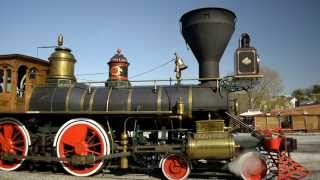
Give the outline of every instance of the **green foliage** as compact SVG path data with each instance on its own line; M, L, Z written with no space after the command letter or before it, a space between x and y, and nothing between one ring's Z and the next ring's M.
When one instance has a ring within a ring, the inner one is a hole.
M301 105L301 103L303 103L307 102L316 103L320 103L320 84L315 84L317 85L314 85L309 88L302 89L302 88L297 89L292 92L292 97L295 97Z

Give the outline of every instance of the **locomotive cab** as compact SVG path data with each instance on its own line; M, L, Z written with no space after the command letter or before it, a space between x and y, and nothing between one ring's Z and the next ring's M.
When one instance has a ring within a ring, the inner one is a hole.
M33 87L39 84L44 84L46 81L47 72L49 65L47 61L33 57L28 56L19 54L10 54L6 55L1 55L0 58L0 112L25 112L28 108L29 101L32 91Z

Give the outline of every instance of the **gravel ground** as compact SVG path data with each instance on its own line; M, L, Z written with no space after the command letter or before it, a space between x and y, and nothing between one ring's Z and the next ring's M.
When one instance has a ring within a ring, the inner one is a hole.
M312 174L304 179L309 180L320 180L320 133L305 134L301 133L297 133L295 134L290 134L289 137L294 137L298 139L298 148L297 152L291 153L291 157L312 172ZM100 174L93 177L76 177L68 175L64 173L41 172L32 173L27 171L18 171L16 172L0 172L0 180L91 180L114 179L134 179L138 180L143 179L158 179L158 178L151 176L143 174L130 174L119 176L111 174ZM227 175L218 173L214 174L211 173L209 176L199 176L196 174L191 174L191 179L236 179Z

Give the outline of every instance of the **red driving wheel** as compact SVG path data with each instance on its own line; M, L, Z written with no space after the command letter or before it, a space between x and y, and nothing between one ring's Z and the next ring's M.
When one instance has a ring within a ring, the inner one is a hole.
M183 157L179 155L172 154L167 156L162 160L161 169L162 167L162 172L165 177L170 180L180 180L185 179L189 176L190 172L190 165L188 161Z
M56 141L57 157L62 159L67 158L71 159L74 157L79 157L79 159L94 159L94 161L89 163L84 162L77 163L73 163L69 160L62 160L61 163L64 169L71 174L77 176L88 176L93 174L100 170L104 162L103 158L110 153L110 147L108 138L105 132L101 126L93 120L83 119L77 119L69 121L61 127L56 136Z
M28 133L24 126L18 121L14 119L9 118L5 118L0 120L0 154L1 152L0 160L0 170L7 171L11 171L15 170L21 166L21 165L28 153L28 142L30 138Z
M242 164L242 168L241 175L245 180L260 180L264 178L267 172L267 165L264 159L261 158L258 153L250 152L249 152L247 156L245 158Z

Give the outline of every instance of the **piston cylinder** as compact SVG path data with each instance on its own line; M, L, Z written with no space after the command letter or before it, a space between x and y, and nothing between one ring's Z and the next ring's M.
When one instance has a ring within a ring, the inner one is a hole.
M186 148L186 152L189 159L229 159L233 157L234 156L236 147L235 142L233 138L229 133L225 132L212 132L208 133L197 133L192 136L188 137L188 142Z

